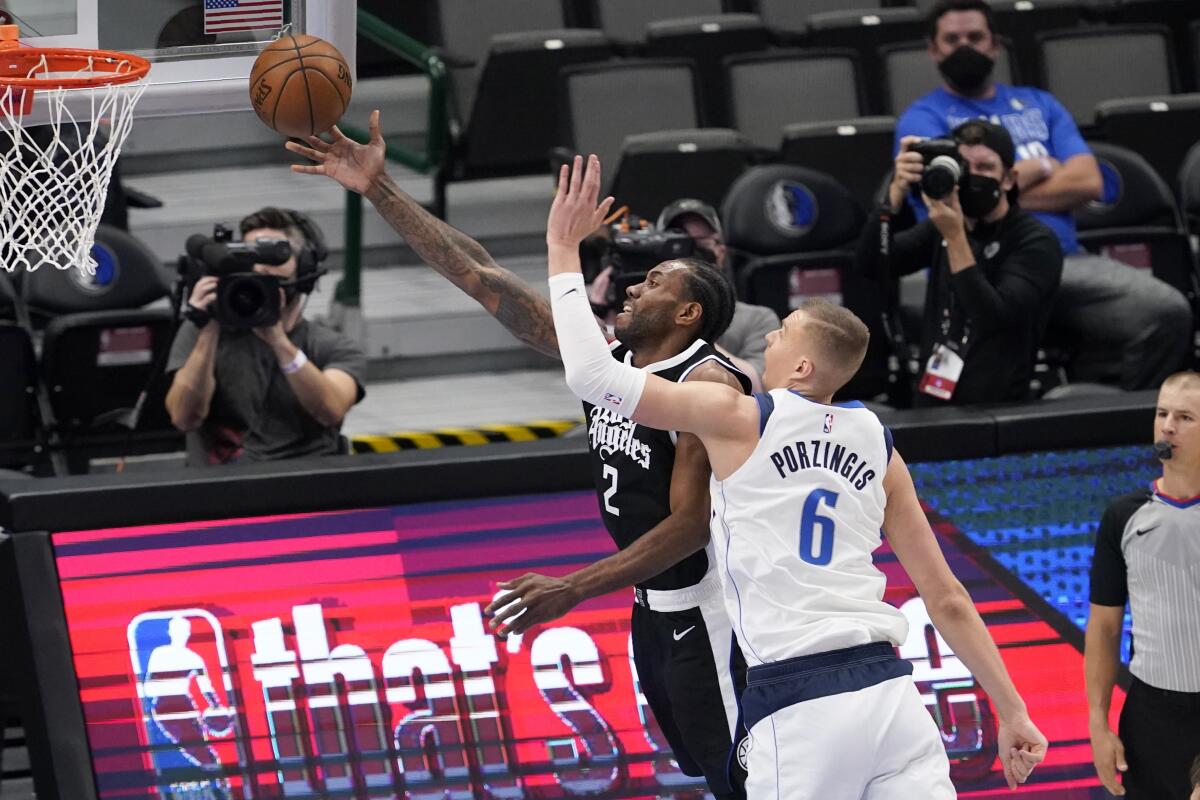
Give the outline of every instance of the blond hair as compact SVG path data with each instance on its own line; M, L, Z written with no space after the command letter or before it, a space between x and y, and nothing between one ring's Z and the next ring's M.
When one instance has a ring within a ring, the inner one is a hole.
M805 315L803 323L807 332L829 361L832 370L827 378L837 384L830 389L834 392L847 382L857 372L865 357L870 335L866 324L851 311L821 298L812 298L804 301L797 310Z

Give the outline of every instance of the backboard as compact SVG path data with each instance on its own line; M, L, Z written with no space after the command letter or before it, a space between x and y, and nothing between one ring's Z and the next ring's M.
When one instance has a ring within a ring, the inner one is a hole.
M257 54L287 25L293 33L308 33L329 41L342 52L350 66L355 64L356 0L0 0L0 21L19 25L22 43L36 47L64 47L113 50L133 53L151 60L150 85L134 111L137 117L166 116L249 110L248 77Z

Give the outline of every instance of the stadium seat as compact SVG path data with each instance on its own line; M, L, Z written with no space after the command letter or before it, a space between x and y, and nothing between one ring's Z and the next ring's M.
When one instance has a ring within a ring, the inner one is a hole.
M1178 59L1176 63L1180 74L1181 88L1185 91L1200 91L1200 75L1195 71L1194 54L1194 38L1190 38L1189 25L1200 21L1200 4L1190 0L1113 0L1106 18L1113 24L1136 24L1153 23L1167 26L1173 34L1173 45Z
M41 460L42 439L37 412L37 366L31 337L23 327L11 322L0 322L0 468L9 469L34 465Z
M1155 276L1183 292L1195 311L1197 307L1198 288L1197 263L1175 199L1166 183L1146 160L1136 153L1120 146L1102 142L1089 142L1100 165L1104 183L1104 197L1075 212L1080 244L1090 252L1103 253L1132 265L1152 269Z
M1170 31L1162 26L1128 26L1049 33L1038 37L1042 86L1057 97L1082 127L1092 126L1096 104L1104 100L1175 93L1178 86L1170 45Z
M611 45L600 31L581 29L567 30L503 34L493 37L480 78L471 113L465 124L465 133L457 148L453 177L457 179L519 173L535 173L545 171L557 128L557 105L546 100L557 91L557 73L564 66L605 60L612 55Z
M922 39L925 34L924 18L917 9L900 7L861 11L849 10L817 13L810 17L808 43L816 47L851 48L857 52L863 76L882 76L879 52L880 48L898 42ZM867 93L868 113L887 113L882 81L868 79L866 83Z
M724 61L727 57L737 54L764 50L768 45L768 34L760 18L753 14L727 14L714 16L685 18L651 22L647 30L646 55L652 58L690 58L697 64L704 112L710 125L727 127L730 123L730 113L726 98L728 94Z
M1200 137L1200 93L1103 101L1096 106L1096 121L1104 141L1126 147L1143 156L1166 182L1176 190L1179 171L1188 150Z
M566 24L561 0L509 0L493 3L482 3L471 0L436 0L437 29L447 62L451 67L451 80L454 94L453 103L457 118L464 126L469 118L479 78L486 61L492 38L500 34L539 31L557 31L565 28Z
M781 152L782 162L827 171L849 190L865 211L871 209L880 178L891 169L895 121L894 117L863 117L827 122L813 122L788 125L784 129Z
M782 130L788 124L855 117L865 115L864 91L856 57L853 51L786 50L732 57L726 61L733 125L757 146L773 150L778 147Z
M439 0L437 7L440 34L449 64L452 88L450 106L454 134L447 180L544 171L557 126L557 105L545 100L555 95L558 69L573 64L607 59L613 53L610 41L598 30L566 28L561 0L521 0L499 3L480 3L469 0Z
M160 370L175 329L172 307L142 307L169 296L171 288L170 276L144 244L123 231L100 225L93 251L99 266L90 281L77 270L40 269L22 276L19 289L30 314L44 320L40 361L58 441L65 450L72 473L85 471L89 458L104 455L123 455L127 442L133 452L174 451L182 446L182 435L171 426L164 407L165 383ZM137 406L140 415L135 418L130 412ZM136 422L136 432L128 427Z
M728 129L711 128L679 131L663 131L632 135L625 139L618 162L608 167L612 174L610 193L616 198L617 206L628 205L632 212L643 218L654 219L664 206L681 197L696 198L714 207L718 206L730 186L753 162L753 147L738 132Z
M864 366L838 397L849 398L870 398L889 392L888 345L882 329L882 309L878 287L854 273L854 254L866 215L852 195L827 173L792 165L756 166L744 173L731 187L722 205L721 217L726 227L726 244L743 256L736 268L739 295L745 302L767 305L783 318L809 297L819 296L852 309L872 328L871 344Z
M892 115L899 116L913 101L943 84L944 80L929 54L927 40L891 44L880 49L879 60L882 65L885 88L885 104ZM1013 59L1007 47L1002 47L993 74L996 81L1013 84L1021 82L1012 67Z
M560 158L579 153L596 153L605 169L606 185L610 186L621 149L627 137L634 134L697 129L706 124L698 101L698 90L694 64L689 60L628 60L615 62L568 67L560 73Z
M1192 234L1200 234L1200 142L1196 142L1190 149L1185 157L1178 176L1178 180L1180 203L1188 228Z
M784 43L793 43L807 34L809 16L818 13L846 10L847 4L844 0L756 0L755 7L764 24L778 40ZM853 7L865 10L872 10L882 7L882 0L854 0Z
M724 11L722 0L655 0L649 3L642 0L591 0L595 18L606 35L617 43L627 46L641 45L646 42L647 29L650 24L658 21L679 18L718 15Z

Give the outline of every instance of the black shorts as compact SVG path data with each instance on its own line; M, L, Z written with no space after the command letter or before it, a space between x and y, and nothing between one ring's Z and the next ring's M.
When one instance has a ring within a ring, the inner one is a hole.
M670 591L638 591L631 619L633 651L640 687L670 747L681 771L690 776L703 776L715 798L744 798L745 767L729 732L737 729L739 744L745 737L737 702L745 685L746 664L734 638L714 577L686 589Z
M1192 790L1189 774L1190 766L1200 751L1200 693L1185 693L1158 689L1134 677L1121 713L1118 734L1124 746L1128 769L1122 778L1127 800L1188 800Z

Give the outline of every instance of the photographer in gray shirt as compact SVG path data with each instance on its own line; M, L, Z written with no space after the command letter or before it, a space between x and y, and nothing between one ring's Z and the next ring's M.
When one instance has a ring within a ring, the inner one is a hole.
M224 277L213 276L211 267L192 287L183 322L172 345L167 368L171 384L164 402L174 426L188 433L188 463L193 466L335 454L345 451L340 429L345 413L364 396L366 358L361 346L329 327L302 318L303 307L320 274L324 249L319 232L302 213L266 207L243 219L239 225L244 242L287 239L293 255L281 264L253 264L252 272L278 279L279 312L230 324L224 316L219 288ZM242 277L247 293L234 310L249 311L254 287Z

